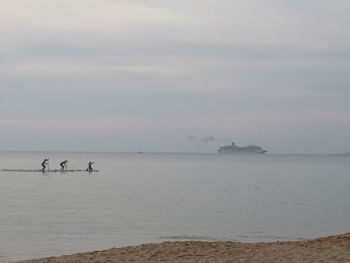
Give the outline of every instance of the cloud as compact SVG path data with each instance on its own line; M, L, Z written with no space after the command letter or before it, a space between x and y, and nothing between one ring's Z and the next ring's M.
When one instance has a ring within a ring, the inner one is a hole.
M221 138L210 135L210 136L201 137L191 136L187 136L187 139L191 142L197 142L207 144L211 143L215 143L230 142L231 140L232 139L225 138Z
M22 119L0 119L0 127L4 129L9 129L13 128L17 129L43 132L47 132L55 134L63 132L79 133L80 132L98 135L109 135L126 134L131 130L135 130L139 129L145 125L144 121L139 119L123 118L102 118L76 119L72 120L62 119L51 119L49 120L45 118L41 119L35 119L26 120Z
M55 0L51 1L39 0L35 1L27 0L14 0L3 3L0 13L1 20L0 31L7 32L10 30L28 30L55 31L59 33L63 31L70 32L79 32L124 33L131 29L140 27L145 28L147 24L160 23L164 25L168 23L184 24L188 23L190 18L172 9L136 4L129 2L120 2L89 0L76 0L73 2L66 0Z
M343 27L350 23L349 11L350 5L347 1L285 1L269 0L263 1L200 0L189 1L137 0L133 1L119 0L51 0L7 0L2 2L0 13L0 31L2 38L0 45L0 125L7 130L9 135L18 139L29 131L65 131L67 140L70 131L90 135L97 143L104 131L112 140L119 134L125 134L125 147L139 138L138 142L147 141L150 146L161 136L164 140L157 146L162 149L164 142L177 149L191 144L182 138L191 133L189 140L208 147L225 138L241 138L243 142L260 144L255 139L270 142L276 138L290 138L330 133L346 141L349 135L348 113L349 81L350 36ZM182 146L179 142L170 143L176 135L184 141Z
M8 76L25 76L45 78L55 78L59 77L68 78L90 78L92 77L96 79L115 76L117 74L142 75L173 75L181 72L184 69L180 67L164 67L147 65L115 65L106 63L100 64L95 63L93 64L85 64L81 62L76 63L76 62L69 63L65 62L47 63L37 63L13 65L6 67L0 68L1 73Z

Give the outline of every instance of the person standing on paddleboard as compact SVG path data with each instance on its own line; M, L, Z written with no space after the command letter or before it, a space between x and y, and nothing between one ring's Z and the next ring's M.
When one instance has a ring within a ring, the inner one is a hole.
M43 159L45 160L41 163L42 167L42 171L44 172L46 168L46 164L48 164L49 159Z
M67 162L69 161L66 160L60 163L61 169L62 172L64 170L67 169Z
M93 171L92 164L93 164L95 163L90 161L88 164L88 166L87 171L92 172Z

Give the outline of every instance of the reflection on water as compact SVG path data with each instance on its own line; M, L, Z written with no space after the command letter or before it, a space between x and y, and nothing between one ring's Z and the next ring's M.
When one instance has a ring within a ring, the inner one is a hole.
M68 160L68 169L86 169L88 161L95 161L94 168L99 169L99 173L89 173L84 171L66 173L14 172L0 172L0 255L5 262L20 259L72 253L149 242L160 242L166 240L228 240L245 242L306 239L321 236L349 232L350 212L350 158L338 156L303 156L269 155L243 156L211 154L141 154L85 153L0 153L0 169L40 169L40 163L46 157L50 157L50 169L59 169L59 161Z

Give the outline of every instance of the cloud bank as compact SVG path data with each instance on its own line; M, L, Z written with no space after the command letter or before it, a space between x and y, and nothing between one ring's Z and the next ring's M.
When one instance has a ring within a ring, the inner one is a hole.
M0 45L0 125L4 134L0 141L3 149L83 150L142 151L215 151L216 145L211 143L204 147L188 143L187 136L222 138L230 138L240 144L261 144L271 152L300 152L305 153L346 152L350 150L349 95L350 36L346 27L350 22L348 1L248 1L239 0L163 1L63 0L10 0L2 2L0 12L0 31L2 38Z

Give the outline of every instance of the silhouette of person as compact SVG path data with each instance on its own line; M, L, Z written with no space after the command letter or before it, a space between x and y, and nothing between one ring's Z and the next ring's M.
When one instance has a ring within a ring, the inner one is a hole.
M60 163L61 169L62 172L64 170L67 169L67 162L69 161L66 160Z
M41 163L42 167L42 171L44 172L46 168L46 166L48 163L49 159L43 159L45 160Z
M88 164L88 166L87 170L90 172L94 171L93 170L92 165L93 164L95 163L90 161Z

